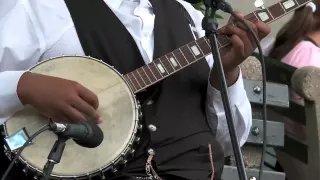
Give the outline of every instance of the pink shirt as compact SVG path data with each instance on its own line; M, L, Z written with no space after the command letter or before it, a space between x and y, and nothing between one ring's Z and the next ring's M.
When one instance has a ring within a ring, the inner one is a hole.
M313 44L312 42L308 41L302 41L293 48L281 61L284 63L288 64L297 68L300 68L306 66L313 66L320 67L320 48ZM290 100L294 100L298 103L303 103L302 98L297 95L294 91L290 91Z
M298 44L281 60L282 62L298 68L300 68L306 66L315 66L320 67L320 48L313 44L312 42L308 41L303 41Z

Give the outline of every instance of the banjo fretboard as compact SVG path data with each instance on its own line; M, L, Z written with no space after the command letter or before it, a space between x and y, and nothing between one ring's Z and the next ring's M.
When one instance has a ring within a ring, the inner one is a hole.
M211 54L211 50L210 48L209 41L206 37L202 37L187 44L159 58L154 60L150 63L139 68L123 76L128 82L134 92L134 94L160 81L184 68ZM249 21L254 21L259 20L264 22L268 24L304 5L312 1L308 0L283 0L269 7L255 11L245 16L244 18ZM218 43L219 49L226 47L230 44L228 36L220 34L218 36Z

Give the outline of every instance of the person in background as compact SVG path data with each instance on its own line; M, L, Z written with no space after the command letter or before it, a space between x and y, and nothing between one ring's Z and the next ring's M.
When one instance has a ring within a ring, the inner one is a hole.
M311 2L307 4L303 7L295 11L293 16L286 25L281 28L277 36L274 44L268 56L272 58L297 68L308 66L313 66L320 67L320 47L319 49L320 41L320 10L316 8L319 7L319 0L316 2ZM303 180L307 179L307 172L308 166L304 163L285 153L281 151L277 151L277 157L280 164L286 174L287 180ZM297 95L294 91L290 91L290 99L298 103L302 98Z
M273 47L269 54L269 57L279 60L284 63L288 64L297 68L300 68L306 66L315 66L320 67L320 47L319 49L320 41L320 11L317 7L319 2L316 3L310 2L303 7L295 11L294 15L288 22L279 32L277 36Z

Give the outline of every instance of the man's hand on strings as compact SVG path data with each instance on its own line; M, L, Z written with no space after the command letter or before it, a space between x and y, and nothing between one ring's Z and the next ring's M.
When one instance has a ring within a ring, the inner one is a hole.
M221 29L219 33L227 35L230 37L231 47L224 48L221 52L222 60L226 70L231 69L231 70L235 68L239 65L248 57L253 53L257 46L252 36L248 30L238 21L234 21L232 16L229 21L233 22L234 26L230 24ZM266 23L259 21L251 22L245 19L245 21L254 32L261 41L264 38L270 33L270 29ZM242 20L244 17L241 13L236 13Z
M253 53L257 46L252 36L248 30L239 22L234 20L234 18L230 18L229 22L233 22L234 26L230 23L223 28L219 29L219 33L222 34L228 35L231 45L220 49L221 57L224 68L226 75L228 85L232 85L238 78L239 72L239 65L248 57ZM252 22L245 20L245 21L251 28L255 33L260 41L264 38L270 33L270 29L267 24L259 20ZM217 73L214 65L211 77L211 82L216 88L217 82ZM236 13L242 20L244 17L241 13Z
M22 103L26 105L28 104L32 106L45 115L50 118L54 121L63 122L73 122L89 120L95 120L98 124L102 122L97 111L99 104L97 95L77 82L72 81L55 77L32 73L27 72L22 75L18 84L17 91L18 96Z

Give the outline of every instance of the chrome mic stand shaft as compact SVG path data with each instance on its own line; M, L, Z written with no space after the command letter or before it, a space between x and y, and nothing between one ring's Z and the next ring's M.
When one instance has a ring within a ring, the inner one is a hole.
M205 31L207 39L209 39L213 57L214 59L214 65L216 68L218 76L221 89L221 94L224 107L228 127L232 145L235 157L237 167L240 180L247 180L247 176L245 170L242 153L241 152L237 138L237 134L236 133L231 109L230 102L227 89L227 85L221 58L218 47L217 32L218 24L215 15L216 15L216 11L220 9L224 11L232 9L231 7L227 7L226 3L222 0L204 0L204 4L206 8L205 15L202 22L202 26Z

